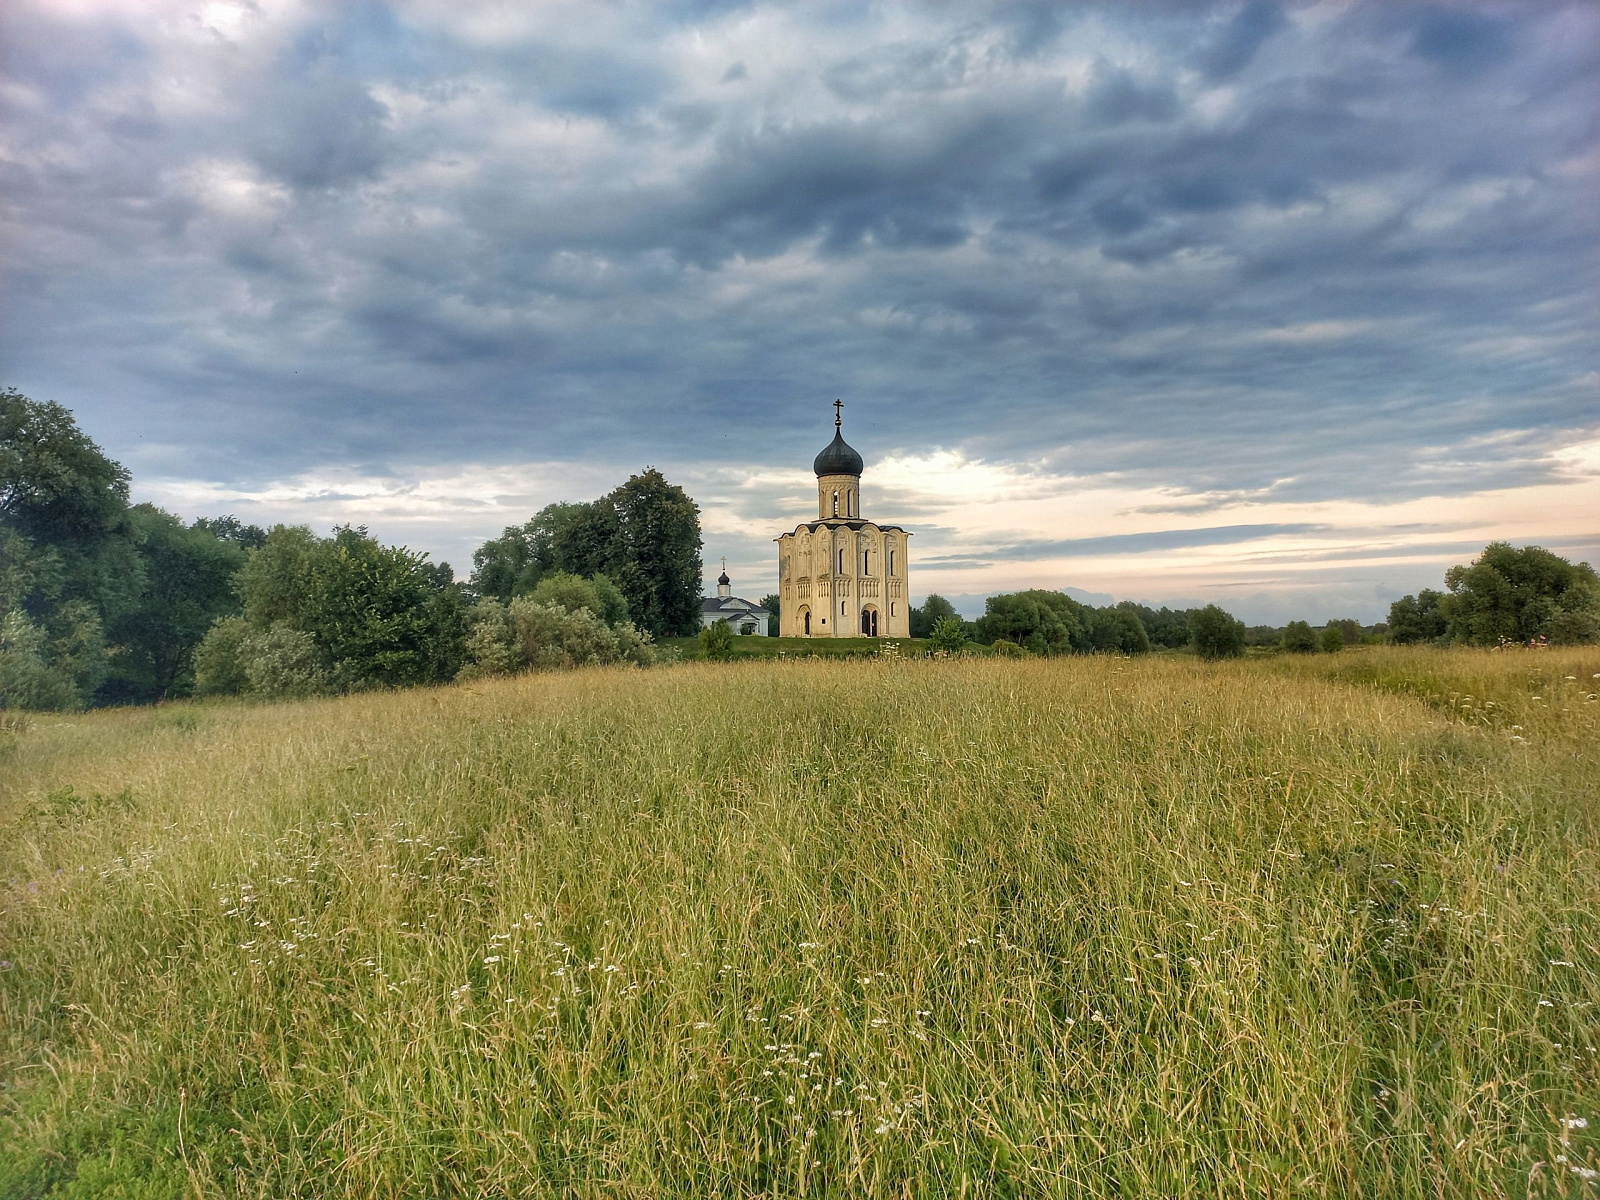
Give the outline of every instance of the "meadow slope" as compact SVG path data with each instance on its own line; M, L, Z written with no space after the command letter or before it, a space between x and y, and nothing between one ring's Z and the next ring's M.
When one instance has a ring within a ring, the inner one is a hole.
M38 718L0 733L0 1197L331 1196L1594 1196L1600 1159L1596 1003L1600 998L1600 651L1452 652L1377 649L1301 660L768 661L550 675L284 705L194 704Z

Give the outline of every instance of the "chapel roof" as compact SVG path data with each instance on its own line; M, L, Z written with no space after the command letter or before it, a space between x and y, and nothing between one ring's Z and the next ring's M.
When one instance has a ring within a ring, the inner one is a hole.
M703 597L701 607L701 613L715 612L732 613L764 614L768 611L757 604L738 597Z

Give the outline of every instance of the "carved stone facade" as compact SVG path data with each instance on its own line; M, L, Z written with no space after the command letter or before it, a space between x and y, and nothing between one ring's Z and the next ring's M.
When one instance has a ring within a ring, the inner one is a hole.
M908 533L898 526L878 524L861 518L859 493L863 459L842 440L841 418L837 414L835 440L818 455L813 467L818 478L818 517L777 538L779 556L780 636L791 637L909 636L908 563Z

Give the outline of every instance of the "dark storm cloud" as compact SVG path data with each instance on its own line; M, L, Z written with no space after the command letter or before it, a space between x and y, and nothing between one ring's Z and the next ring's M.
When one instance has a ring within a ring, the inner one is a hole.
M188 6L73 16L18 2L0 12L0 210L8 290L0 339L6 381L66 403L135 470L244 482L340 463L696 460L732 466L806 463L835 394L852 399L851 429L870 458L942 447L1050 472L1162 485L1188 513L1248 495L1307 500L1454 494L1554 477L1553 449L1593 422L1600 359L1592 333L1600 16L1591 5L961 5L855 6L677 5L639 9L417 3L240 8L226 20ZM1041 549L1017 546L978 554L984 562Z

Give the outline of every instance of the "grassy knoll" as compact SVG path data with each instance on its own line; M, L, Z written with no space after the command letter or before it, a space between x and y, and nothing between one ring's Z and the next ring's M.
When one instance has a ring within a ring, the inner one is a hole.
M585 672L279 706L187 705L38 719L0 750L0 1196L1446 1196L1596 1195L1579 1171L1600 1169L1600 954L1600 652L1376 651L1207 665L1191 659L777 661Z

